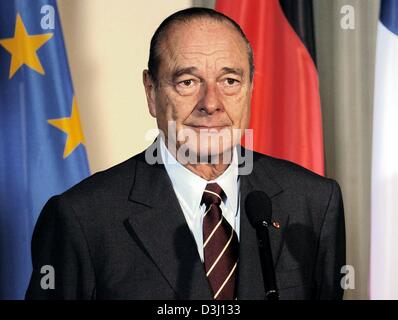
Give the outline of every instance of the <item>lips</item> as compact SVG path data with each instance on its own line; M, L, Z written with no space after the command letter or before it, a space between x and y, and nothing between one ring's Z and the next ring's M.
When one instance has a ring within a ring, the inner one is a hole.
M209 130L213 129L218 130L224 129L229 127L229 125L213 125L215 126L209 125L186 125L189 127L193 128L197 130L203 129L205 130Z

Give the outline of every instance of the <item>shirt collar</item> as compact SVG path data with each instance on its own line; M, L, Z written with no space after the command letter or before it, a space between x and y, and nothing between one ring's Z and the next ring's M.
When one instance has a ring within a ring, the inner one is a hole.
M167 148L162 138L160 140L160 147L162 159L167 172L172 182L174 190L184 199L186 203L192 210L194 213L200 206L200 202L205 188L208 183L217 183L224 191L227 197L225 205L231 209L231 212L237 213L238 193L238 185L237 181L238 177L238 161L236 147L234 149L232 162L222 174L214 180L208 181L202 178L189 170L176 160Z

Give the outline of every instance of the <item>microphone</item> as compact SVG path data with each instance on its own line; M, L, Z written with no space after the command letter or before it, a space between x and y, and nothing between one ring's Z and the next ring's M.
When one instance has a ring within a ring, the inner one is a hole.
M249 221L256 230L261 264L265 291L265 296L267 300L279 300L279 295L276 283L275 272L274 268L268 228L271 224L272 212L272 204L270 199L263 191L254 191L249 193L245 202L245 208Z

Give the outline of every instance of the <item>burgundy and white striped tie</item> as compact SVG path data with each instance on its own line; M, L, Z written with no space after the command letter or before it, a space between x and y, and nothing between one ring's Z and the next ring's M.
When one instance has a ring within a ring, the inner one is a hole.
M203 236L204 258L204 263L207 277L214 294L213 296L215 300L230 300L235 299L235 282L237 270L236 271L239 253L239 245L236 233L229 223L223 216L220 206L221 202L225 197L223 190L217 183L209 183L204 191L201 203L206 205L206 209L203 220Z

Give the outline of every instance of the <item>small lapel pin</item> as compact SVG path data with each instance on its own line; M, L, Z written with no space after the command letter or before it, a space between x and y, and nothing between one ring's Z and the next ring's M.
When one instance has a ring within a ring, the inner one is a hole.
M275 228L279 229L280 227L280 223L276 221L273 221L272 224Z

